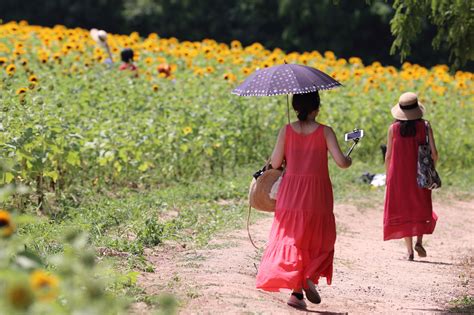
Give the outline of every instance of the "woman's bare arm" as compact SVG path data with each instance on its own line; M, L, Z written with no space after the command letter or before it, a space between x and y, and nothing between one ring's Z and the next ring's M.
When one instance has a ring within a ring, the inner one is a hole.
M324 126L324 133L328 149L331 155L338 166L342 168L347 168L351 166L352 162L352 161L350 157L346 157L342 152L340 148L335 134L332 128L326 126L325 128Z
M393 135L392 126L389 126L388 130L387 143L387 148L385 156L385 166L386 174L388 174L388 171L392 154L392 143Z
M271 164L273 168L279 168L282 164L284 160L284 155L285 135L285 127L281 128L274 148L271 159Z
M431 152L431 155L435 165L436 165L437 162L439 158L438 153L435 142L432 129L430 124L428 123L429 136L429 140Z

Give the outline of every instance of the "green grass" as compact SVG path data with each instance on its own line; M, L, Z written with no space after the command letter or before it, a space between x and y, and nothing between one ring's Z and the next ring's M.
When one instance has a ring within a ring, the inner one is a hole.
M203 245L217 232L223 229L242 227L246 217L248 188L253 172L261 166L257 165L239 168L236 172L213 176L190 182L185 181L173 183L168 186L161 186L136 189L118 188L112 191L103 191L99 193L91 189L82 193L80 204L71 204L66 200L57 201L58 206L64 208L55 211L56 215L50 218L43 217L22 226L20 232L29 236L34 247L41 252L53 252L61 250L55 240L73 227L88 232L94 245L108 247L118 251L141 255L144 248L156 246L170 240L184 244ZM383 172L383 166L366 164L354 158L354 165L348 169L339 169L331 161L330 170L336 203L352 203L361 209L380 206L383 202L385 188L371 186L362 182L360 178L364 172L377 173ZM470 199L474 195L468 180L473 171L469 171L443 178L444 187L434 192L441 200L447 197Z
M465 295L463 296L455 299L450 302L450 306L451 304L453 306L448 309L449 312L456 313L463 313L470 314L474 313L474 297L469 295Z

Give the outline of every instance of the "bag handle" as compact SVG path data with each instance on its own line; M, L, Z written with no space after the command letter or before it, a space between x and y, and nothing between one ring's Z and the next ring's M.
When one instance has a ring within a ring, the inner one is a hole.
M425 134L426 144L429 144L429 126L427 121L426 120L424 121L425 127Z
M251 205L249 204L248 212L247 223L247 230L249 239L251 243L255 249L259 250L260 248L256 246L251 236L250 231L250 221L251 209Z
M257 247L253 240L251 236L250 229L250 224L251 208L252 208L250 204L249 204L247 220L247 230L249 239L254 248L258 250L261 248ZM256 172L253 176L256 179L265 171L273 168L271 164L271 156L270 156L267 161L264 167L260 170ZM285 171L285 167L283 171L284 173Z

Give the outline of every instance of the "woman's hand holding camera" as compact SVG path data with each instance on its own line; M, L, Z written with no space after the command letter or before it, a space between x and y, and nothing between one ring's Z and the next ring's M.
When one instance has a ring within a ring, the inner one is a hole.
M347 167L351 166L352 164L352 158L350 156L346 156Z

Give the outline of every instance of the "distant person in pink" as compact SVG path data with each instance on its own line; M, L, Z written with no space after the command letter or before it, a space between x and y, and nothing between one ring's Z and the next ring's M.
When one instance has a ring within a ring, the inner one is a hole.
M424 111L423 105L419 103L416 93L409 92L401 95L398 103L392 108L391 112L395 120L389 127L385 163L387 178L387 182L384 211L384 240L404 238L407 250L407 259L411 261L414 259L414 248L420 257L428 256L422 244L424 234L432 234L435 228L437 217L432 208L431 190L418 187L417 179L418 145L426 142L426 129L427 129L432 156L434 163L439 159L431 126L422 119ZM415 247L413 248L413 239L416 235Z
M132 71L135 75L136 76L138 76L138 69L134 63L133 61L134 55L134 54L133 50L129 48L126 48L121 51L121 60L122 62L119 68L119 70L128 70Z
M342 153L333 130L329 127L316 122L320 106L320 100L318 92L311 93L293 95L292 104L298 116L298 121L288 124L280 130L271 160L272 168L279 168L284 161L286 168L277 195L275 215L268 242L257 274L256 283L257 288L267 291L279 291L286 288L292 291L287 304L299 308L306 308L303 291L310 302L318 304L321 299L316 287L320 277L325 277L328 284L332 282L334 249L336 234L335 218L333 212L333 192L328 170L328 150L339 167L348 168L353 161Z

